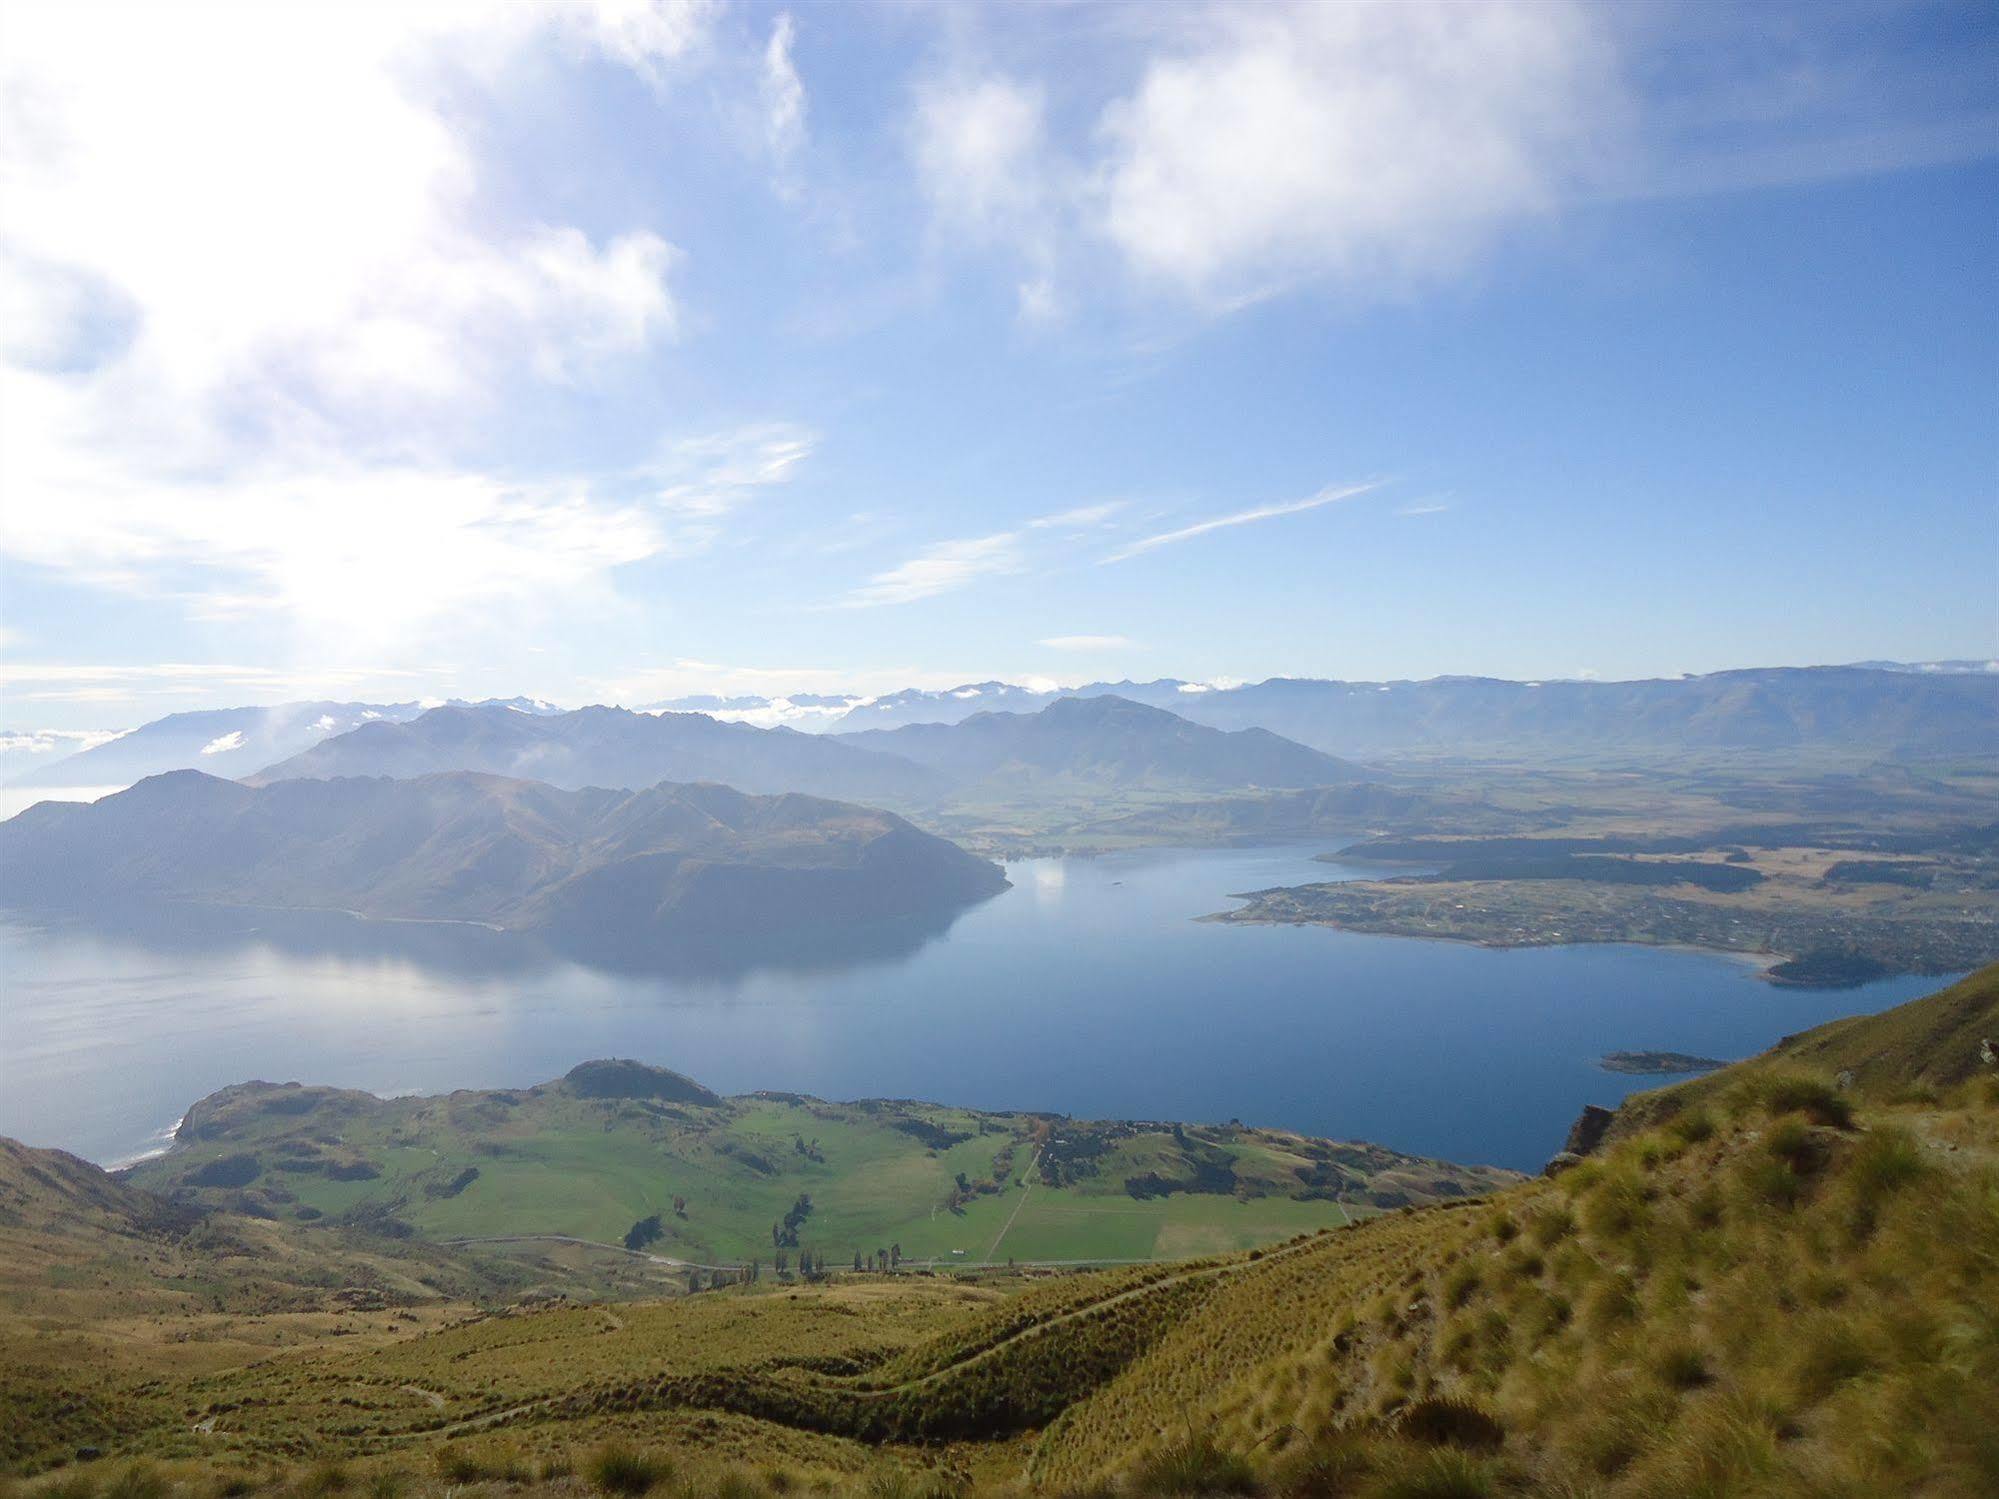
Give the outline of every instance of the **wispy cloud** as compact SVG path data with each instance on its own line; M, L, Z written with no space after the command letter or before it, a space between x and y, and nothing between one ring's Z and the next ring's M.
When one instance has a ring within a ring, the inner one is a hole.
M863 608L902 604L932 597L963 587L979 577L1020 571L1023 564L1019 532L1003 532L983 537L940 542L900 565L880 572L838 602L836 608Z
M1027 524L1029 529L1086 529L1103 524L1126 507L1124 501L1111 501L1056 513L1031 520Z
M1442 513L1451 509L1452 505L1447 499L1435 498L1411 503L1396 509L1395 514L1400 517L1418 517Z
M1038 645L1060 651L1087 651L1124 649L1133 646L1133 641L1127 636L1114 634L1082 634L1047 637L1039 640Z
M1106 563L1120 562L1164 546L1180 543L1218 530L1303 512L1363 495L1380 487L1380 481L1325 489L1304 500L1258 506L1138 540L1101 559Z
M777 17L764 53L760 89L765 115L766 140L773 157L782 165L798 150L804 136L806 101L804 87L793 61L792 51L795 39L795 24L789 13Z
M1101 526L1124 505L1120 500L1038 516L1019 523L1015 529L979 537L938 542L907 561L879 573L829 607L853 609L908 603L953 591L983 577L1028 571L1036 545L1045 550L1050 543L1046 533L1070 533L1055 538L1055 545L1072 545L1076 537Z

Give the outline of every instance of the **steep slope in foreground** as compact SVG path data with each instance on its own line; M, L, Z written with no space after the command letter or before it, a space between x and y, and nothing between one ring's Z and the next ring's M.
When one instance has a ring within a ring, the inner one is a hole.
M663 782L720 782L754 794L791 792L901 806L917 801L939 789L936 776L906 760L795 731L721 722L699 713L648 714L601 706L539 717L491 707L446 707L432 710L406 723L370 723L260 771L251 781L384 775L405 778L451 771L470 771L535 780L571 790L587 787L644 788Z
M332 1336L367 1342L433 1325L469 1310L472 1300L519 1294L532 1280L517 1268L372 1236L312 1234L233 1214L211 1214L131 1186L76 1157L0 1139L0 1467L113 1446L132 1431L179 1419L179 1406L153 1382L163 1374L182 1379Z
M1195 724L1176 714L1114 696L1061 698L1035 713L980 712L955 724L927 724L837 736L841 740L917 762L960 784L1055 780L1128 788L1225 789L1320 786L1365 779L1364 770L1256 727L1229 733Z
M770 934L949 912L1005 888L1000 870L886 812L800 796L751 796L717 785L660 785L644 791L562 791L538 783L471 774L278 782L260 789L187 771L152 778L95 804L43 803L0 825L0 900L19 905L83 908L117 897L135 897L347 910L382 918L475 921L625 947L654 937Z

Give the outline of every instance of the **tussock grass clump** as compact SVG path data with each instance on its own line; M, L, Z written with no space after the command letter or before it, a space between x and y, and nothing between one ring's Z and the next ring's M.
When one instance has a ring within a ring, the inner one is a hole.
M1210 1438L1199 1436L1176 1442L1142 1459L1130 1471L1129 1486L1137 1495L1154 1496L1195 1496L1254 1495L1260 1490L1257 1471L1247 1458L1223 1448Z
M1498 1471L1493 1464L1457 1450L1445 1448L1430 1452L1398 1471L1387 1476L1367 1491L1370 1499L1487 1499L1501 1491Z
M584 1466L585 1477L601 1493L623 1496L643 1496L669 1481L673 1474L672 1466L652 1455L615 1442L600 1448L588 1458Z
M1663 1344L1654 1355L1651 1366L1664 1383L1677 1390L1692 1390L1709 1384L1713 1377L1707 1354L1691 1341L1680 1339Z
M1700 1105L1680 1111L1666 1125L1666 1134L1680 1144L1689 1146L1707 1141L1715 1135L1718 1125L1711 1111Z
M1855 1150L1846 1171L1848 1185L1856 1194L1870 1197L1900 1191L1920 1179L1927 1168L1917 1141L1906 1129L1883 1124L1871 1130Z
M294 1483L293 1492L301 1496L327 1496L345 1493L351 1486L351 1477L345 1466L336 1462L323 1462L312 1467Z
M1804 1073L1775 1073L1756 1079L1750 1086L1768 1114L1803 1113L1813 1124L1847 1130L1853 1123L1852 1100L1823 1078Z
M1450 1446L1482 1451L1496 1450L1504 1443L1505 1429L1491 1413L1468 1401L1442 1397L1431 1397L1415 1402L1403 1411L1394 1424L1395 1433L1406 1440L1428 1446Z
M101 1491L102 1499L166 1499L172 1487L166 1475L151 1463L140 1461L128 1465L110 1478Z

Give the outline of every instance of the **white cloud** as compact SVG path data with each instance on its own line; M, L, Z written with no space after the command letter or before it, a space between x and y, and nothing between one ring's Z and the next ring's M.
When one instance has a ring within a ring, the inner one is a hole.
M658 86L704 47L713 7L704 0L528 0L498 7L461 0L415 6L288 3L10 6L0 69L0 166L6 184L0 279L9 366L0 371L0 551L88 584L186 596L198 616L280 607L319 649L369 650L468 602L583 584L607 568L674 548L702 504L715 514L764 478L692 472L664 481L685 491L648 504L625 485L578 478L513 480L443 456L526 381L572 385L675 334L680 311L669 281L679 252L643 225L600 234L533 218L509 228L480 197L482 169L441 104L447 86L504 91L529 50L598 51Z
M1073 509L1033 519L1026 524L1033 529L1058 529L1081 530L1101 525L1124 508L1124 501L1113 501Z
M956 590L981 577L1020 571L1024 565L1018 532L1004 532L983 537L940 542L907 561L877 574L837 603L840 608L861 608L908 603Z
M1102 560L1108 563L1120 562L1161 547L1189 540L1214 531L1307 511L1365 494L1379 487L1378 481L1351 486L1328 488L1304 500L1259 506L1140 539L1112 553Z
M1122 635L1108 634L1098 635L1084 634L1041 638L1038 643L1043 647L1063 651L1088 651L1128 649L1133 643L1131 639Z
M199 754L206 756L229 752L242 748L246 738L241 731L232 731L213 739L203 746Z
M1560 0L1345 0L1341 3L1229 7L1215 13L1213 31L1195 46L1168 50L1152 58L1136 91L1104 112L1101 228L1134 267L1199 295L1251 296L1303 276L1394 279L1458 265L1500 226L1552 203L1588 147L1583 133L1604 116L1603 54L1587 10Z
M1398 517L1421 517L1446 512L1452 508L1450 503L1442 501L1425 501L1402 506L1394 512Z
M1546 209L1593 170L1621 114L1604 19L1575 0L1339 0L1273 0L1135 12L1136 58L1115 58L1115 72L1136 72L1135 84L1099 105L1093 131L1057 140L1043 86L1032 80L957 70L919 88L913 126L917 172L941 229L975 243L1007 245L1026 263L1019 297L1024 321L1050 318L1061 309L1056 263L1071 277L1093 247L1105 247L1143 282L1221 308L1309 279L1399 284L1464 265L1505 225Z
M0 731L0 755L22 758L60 753L77 753L118 738L127 731L47 730L20 730L16 731Z
M918 88L910 135L918 178L941 228L973 244L1003 247L1025 259L1027 266L1017 290L1017 307L1023 323L1046 323L1060 314L1060 301L1051 270L1066 205L1067 185L1058 178L1048 139L1043 90L992 73L984 76L956 75L926 82Z
M760 84L767 147L780 165L796 154L805 136L806 93L792 57L796 26L788 13L778 16L764 51Z
M1070 546L1083 534L1100 526L1123 506L1123 502L1108 502L1030 518L1015 529L979 537L938 542L909 560L874 575L866 582L830 607L862 608L913 602L955 590L984 577L1027 571L1037 548L1045 556L1049 546Z
M997 76L937 80L918 88L913 148L921 182L939 213L961 230L998 239L1012 239L1031 228L1042 207L1040 160L1046 149L1043 96L1040 89Z

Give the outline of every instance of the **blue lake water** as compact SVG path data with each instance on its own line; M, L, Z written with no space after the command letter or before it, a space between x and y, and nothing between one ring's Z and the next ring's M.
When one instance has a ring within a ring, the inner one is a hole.
M1086 1116L1242 1120L1450 1158L1534 1169L1557 1148L1578 1109L1658 1082L1603 1073L1593 1061L1612 1049L1669 1049L1732 1059L1834 1016L1881 1009L1940 987L1944 980L1905 977L1833 993L1776 989L1730 958L1634 947L1498 950L1305 928L1220 926L1190 919L1229 906L1228 892L1362 874L1312 862L1310 848L1138 852L1109 858L1029 860L1008 867L1015 887L938 930L867 934L833 950L707 957L676 974L611 972L554 956L507 934L262 912L186 910L125 927L84 929L0 914L0 1132L109 1163L155 1148L190 1102L223 1085L253 1077L328 1083L395 1093L534 1084L592 1057L628 1056L675 1068L725 1092L781 1088L832 1097L897 1096Z

